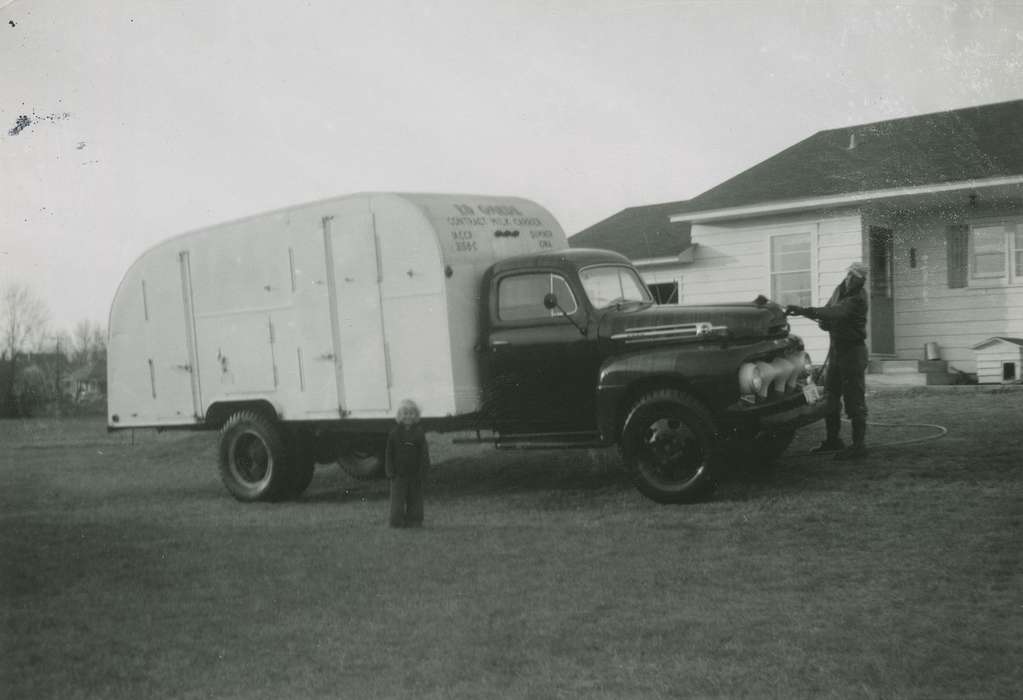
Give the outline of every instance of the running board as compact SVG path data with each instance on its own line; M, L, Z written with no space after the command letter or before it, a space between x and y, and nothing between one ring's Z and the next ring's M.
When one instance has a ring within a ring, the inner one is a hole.
M549 442L545 443L539 442L505 442L501 441L495 442L495 448L501 450L544 450L569 449L608 448L610 444L600 441L594 440L592 441L579 441Z
M497 435L493 434L485 435L478 433L473 438L456 438L452 439L452 444L470 444L491 443L498 449L516 449L520 450L535 449L545 450L560 449L593 448L608 447L609 443L601 441L599 433L586 431L561 433L554 432L540 433L518 433L510 435Z

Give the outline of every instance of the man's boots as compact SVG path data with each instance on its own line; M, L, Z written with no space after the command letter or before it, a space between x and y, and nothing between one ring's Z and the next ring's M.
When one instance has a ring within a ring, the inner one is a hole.
M835 460L851 461L864 459L867 455L867 451L865 445L866 421L864 418L857 418L852 420L853 444L835 455Z
M811 453L817 453L838 452L844 449L845 445L839 436L840 426L840 416L827 415L825 419L826 429L826 439L817 447L811 449Z

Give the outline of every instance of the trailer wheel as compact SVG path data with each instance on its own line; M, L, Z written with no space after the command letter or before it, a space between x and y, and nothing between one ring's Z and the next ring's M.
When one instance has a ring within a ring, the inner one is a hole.
M706 496L713 490L720 456L715 422L707 409L695 398L676 390L657 390L644 395L634 404L625 421L621 439L622 456L634 484L641 493L656 502L673 504L694 502Z
M384 474L385 469L384 458L385 443L368 442L355 445L341 452L337 460L342 469L351 477L360 480L368 480L381 478Z
M277 500L287 496L292 474L289 464L285 438L280 426L253 411L239 411L231 416L221 430L219 450L219 469L222 481L230 493L239 501L248 502Z

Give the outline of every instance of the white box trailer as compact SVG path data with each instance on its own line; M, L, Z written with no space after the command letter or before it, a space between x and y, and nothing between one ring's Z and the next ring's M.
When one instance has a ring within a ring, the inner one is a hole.
M568 248L564 232L553 216L538 204L521 198L473 195L371 193L346 196L276 211L179 235L148 250L129 268L116 293L109 318L108 421L110 428L216 426L240 406L267 407L282 421L329 421L390 418L402 398L416 399L426 417L454 417L478 412L482 396L474 347L478 340L480 283L483 272L496 261L510 256Z

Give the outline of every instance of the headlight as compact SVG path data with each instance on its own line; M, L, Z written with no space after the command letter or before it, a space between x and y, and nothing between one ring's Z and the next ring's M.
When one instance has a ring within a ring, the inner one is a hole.
M778 374L778 369L772 364L761 361L756 363L757 369L762 381L761 385L757 392L761 398L766 398L771 386Z
M779 393L785 392L786 385L797 373L797 366L784 358L777 358L770 363L775 371L775 375L772 385L774 390Z
M756 364L751 363L747 363L740 366L739 377L740 395L758 394L763 386L764 382L760 369Z

